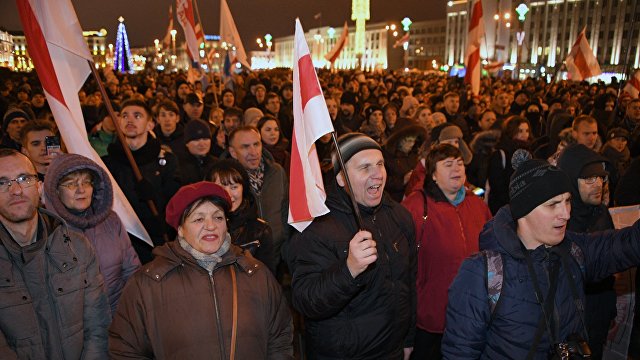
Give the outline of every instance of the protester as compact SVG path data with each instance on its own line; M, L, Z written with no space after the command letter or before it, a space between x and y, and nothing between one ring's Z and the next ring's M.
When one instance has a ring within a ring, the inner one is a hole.
M275 279L261 262L231 243L226 218L231 207L231 201L226 191L218 185L208 182L199 182L181 188L167 204L166 221L179 233L176 240L154 249L155 259L134 275L125 288L109 331L109 353L111 359L150 358L200 358L277 359L293 359L291 313Z
M287 148L289 144L287 140L283 138L282 132L280 130L280 123L276 118L268 114L260 119L257 124L257 128L260 132L263 148L269 152L277 163L282 166L286 173L289 174L291 156Z
M129 278L140 266L140 261L132 246L126 230L117 214L112 211L113 199L113 190L108 174L98 164L83 156L75 154L62 154L53 159L48 171L48 175L44 183L45 202L47 209L52 211L65 220L72 229L81 233L89 240L95 249L99 266L104 279L111 310L111 314L115 313L116 307L123 288Z

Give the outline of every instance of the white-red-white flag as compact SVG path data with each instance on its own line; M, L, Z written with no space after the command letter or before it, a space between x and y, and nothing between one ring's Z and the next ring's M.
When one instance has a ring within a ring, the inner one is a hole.
M623 87L623 91L627 93L633 98L638 98L640 93L640 70L637 70L634 74L626 83L624 89Z
M163 48L165 49L169 49L172 43L171 30L173 30L173 9L172 4L170 4L169 9L169 21L167 31L164 38L163 39Z
M404 36L399 39L394 43L393 48L396 48L400 46L401 46L405 45L403 44L409 41L410 36L409 32L406 32Z
M29 52L59 130L69 152L85 156L96 162L110 174L101 159L91 146L88 140L78 96L78 92L91 72L89 63L92 59L85 41L74 9L70 0L51 1L47 0L16 0L26 39L29 46ZM114 210L119 216L128 231L153 246L150 237L112 176L109 174L114 190Z
M251 70L251 65L249 64L245 50L228 5L226 0L221 0L220 25L220 41L231 45L235 47L235 55L234 60L240 63L247 68Z
M589 44L585 33L587 28L583 28L575 42L570 52L565 61L570 80L580 81L601 74L602 72L595 56Z
M467 43L465 62L466 68L465 79L465 83L471 84L472 92L475 96L479 94L481 73L480 54L480 48L482 36L484 36L484 28L482 4L481 0L474 0L472 4Z
M186 43L189 55L192 60L199 63L199 45L195 19L193 5L191 0L176 0L176 11L178 20L184 31Z
M348 43L348 28L347 23L345 20L342 33L340 37L329 53L324 56L326 60L333 64Z
M292 138L291 161L290 169L289 210L288 223L301 232L312 222L315 217L328 213L329 210L324 203L326 198L320 166L315 145L315 141L326 134L334 131L319 82L312 62L309 50L300 21L296 18L295 27L293 78L293 105L294 125Z

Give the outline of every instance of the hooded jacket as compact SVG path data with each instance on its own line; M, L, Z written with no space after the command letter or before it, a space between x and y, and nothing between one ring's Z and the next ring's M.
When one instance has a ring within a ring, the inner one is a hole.
M132 246L126 230L117 214L112 211L113 199L113 192L110 179L107 174L99 165L87 158L76 154L61 154L52 162L47 171L47 176L44 183L46 204L49 209L61 217L75 230L84 234L96 250L98 261L106 286L112 314L116 309L117 303L125 284L129 278L140 266L140 261ZM68 210L57 195L59 182L67 175L78 170L90 170L94 174L92 199L90 207L81 213Z
M487 265L484 257L480 255L473 256L464 261L449 291L445 333L442 344L442 351L444 359L525 359L530 349L542 314L541 307L536 299L533 285L524 256L524 251L529 251L537 278L544 297L549 287L548 272L551 261L556 261L558 256L573 256L567 253L574 242L582 251L583 261L567 258L568 269L561 265L555 299L555 312L559 322L558 341L565 341L570 334L582 334L583 325L570 289L568 274L573 278L577 289L583 289L584 283L602 279L612 274L640 264L640 222L636 222L633 226L617 231L612 230L590 234L580 234L567 231L561 244L548 248L542 245L534 250L525 250L516 232L516 223L513 219L509 207L505 205L485 226L480 236L480 249L495 249L502 257L504 276L500 299L493 313L490 309L487 288ZM546 330L537 348L534 359L548 359L548 352L552 342ZM583 290L577 290L580 299L583 304L585 297Z
M230 270L235 271L237 282L237 336L236 359L293 359L293 336L290 310L277 282L266 268L249 254L232 245L212 271L212 275L198 265L195 259L179 245L178 241L173 241L154 249L154 259L133 276L126 286L119 306L109 330L109 351L111 359L229 359L232 325L232 283ZM224 340L222 347L219 340L220 336Z
M21 248L11 236L4 226L0 226L0 359L48 359L52 360L75 359L107 359L107 330L110 318L107 297L94 249L83 235L70 229L61 218L44 209L38 209L37 242Z
M404 348L413 346L416 302L415 295L416 250L412 218L408 211L385 194L380 205L374 208L360 207L364 228L372 233L377 245L378 259L365 271L353 279L346 264L350 241L358 229L348 197L344 190L332 188L325 203L331 212L318 218L301 233L296 233L292 238L287 261L292 274L292 305L305 316L307 347L316 359L400 359Z

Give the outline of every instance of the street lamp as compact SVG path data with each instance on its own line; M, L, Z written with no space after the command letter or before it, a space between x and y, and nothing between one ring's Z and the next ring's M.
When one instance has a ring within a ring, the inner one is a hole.
M175 55L171 58L175 61L176 49L176 44L175 39L177 32L177 30L176 29L172 29L170 32L172 40L172 45L173 55Z
M408 60L409 46L409 42L408 40L403 43L404 53L404 65L405 69L408 68ZM408 34L409 33L412 22L408 17L406 17L400 22L403 26L403 30Z
M271 51L271 47L273 43L272 42L272 35L268 33L264 36L269 53Z
M327 33L330 39L333 39L335 35L335 29L333 27L329 27L329 30L328 28Z

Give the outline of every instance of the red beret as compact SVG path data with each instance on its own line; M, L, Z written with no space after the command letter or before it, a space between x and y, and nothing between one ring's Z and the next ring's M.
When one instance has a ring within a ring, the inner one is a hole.
M181 187L170 200L166 207L166 213L165 217L168 224L177 230L180 223L180 219L186 208L200 198L213 196L219 198L227 204L225 212L231 207L231 200L225 189L218 185L207 181L202 181Z

